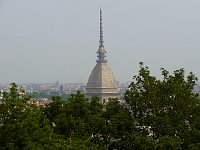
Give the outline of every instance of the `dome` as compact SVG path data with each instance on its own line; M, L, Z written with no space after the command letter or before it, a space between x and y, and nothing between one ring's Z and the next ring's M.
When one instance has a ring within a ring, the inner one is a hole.
M86 89L86 97L89 98L90 98L96 95L97 96L99 96L103 101L103 103L105 99L105 103L109 98L114 98L118 97L118 89L114 75L111 70L109 66L107 65L106 54L107 53L104 48L103 34L102 19L102 12L100 8L100 35L99 48L97 52L98 54L98 58L96 66L95 66L90 75L88 81Z
M97 62L96 66L95 66L90 75L88 81L86 89L86 97L90 98L95 95L100 97L102 99L106 99L106 100L110 98L114 98L118 97L118 89L114 75L111 70L107 63L101 63Z
M93 70L92 71L89 77L87 85L87 88L117 88L116 80L113 73L112 72L110 68L107 64L108 63L97 63Z

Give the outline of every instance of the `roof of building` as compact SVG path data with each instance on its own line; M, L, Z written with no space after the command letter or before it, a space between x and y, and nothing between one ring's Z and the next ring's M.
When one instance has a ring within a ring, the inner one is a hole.
M110 68L107 64L108 63L101 63L97 62L96 66L95 66L90 75L88 80L87 87L88 88L117 88L116 80L113 73Z
M97 52L98 56L97 63L93 70L92 71L89 77L86 89L86 94L89 97L93 95L99 95L106 94L106 97L111 97L115 96L116 98L116 95L118 92L117 88L118 89L114 75L107 63L106 54L107 53L105 49L104 48L103 34L102 15L102 11L100 7L100 35L99 48Z

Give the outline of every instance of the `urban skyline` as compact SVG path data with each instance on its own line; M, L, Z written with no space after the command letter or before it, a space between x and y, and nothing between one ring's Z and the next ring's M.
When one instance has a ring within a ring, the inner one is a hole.
M53 1L26 0L14 1L4 0L0 2L0 41L0 75L1 73L0 83L22 82L51 83L57 80L61 82L68 83L81 82L86 83L92 67L95 66L98 37L99 32L98 29L99 1L86 0L82 2L69 0L57 2ZM153 75L159 76L160 72L158 68L163 67L170 71L181 68L184 68L188 72L192 71L198 77L200 77L200 71L198 68L198 60L200 45L199 41L200 37L200 29L199 31L200 22L198 18L200 2L196 0L189 1L185 0L175 0L163 1L153 0L133 1L129 0L125 1L102 1L104 13L104 23L106 52L108 50L108 62L116 77L117 81L125 82L131 80L133 75L137 74L138 68L138 64L141 60L149 67Z

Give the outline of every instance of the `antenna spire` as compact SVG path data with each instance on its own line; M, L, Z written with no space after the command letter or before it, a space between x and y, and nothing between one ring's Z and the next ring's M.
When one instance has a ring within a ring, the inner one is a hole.
M104 44L103 37L103 24L102 19L103 21L102 16L102 10L100 5L100 38L99 45L100 47L104 47L104 45L103 42Z
M102 15L102 10L100 5L100 35L99 48L97 52L98 54L98 58L97 62L104 63L106 63L107 62L106 57L106 52L104 48L103 34L103 30Z

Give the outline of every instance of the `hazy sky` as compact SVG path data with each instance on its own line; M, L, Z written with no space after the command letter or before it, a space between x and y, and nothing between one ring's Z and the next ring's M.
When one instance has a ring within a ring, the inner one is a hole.
M96 51L98 50L99 32L99 5L102 4L105 47L108 53L108 63L115 75L118 81L126 81L131 80L133 75L137 74L138 70L138 64L141 60L149 67L153 75L159 76L160 72L160 67L163 67L170 71L184 67L187 72L192 71L200 78L200 0L101 0L5 0L0 0L0 83L21 82L54 82L58 80L61 82L87 82L90 73L96 63Z

